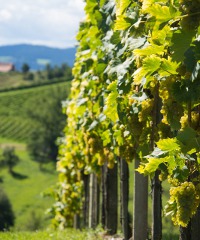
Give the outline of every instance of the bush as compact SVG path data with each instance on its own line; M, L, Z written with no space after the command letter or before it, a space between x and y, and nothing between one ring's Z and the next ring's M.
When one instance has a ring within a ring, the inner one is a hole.
M15 218L14 213L12 209L12 206L7 196L3 190L1 188L0 191L0 231L9 230L10 227L14 226L14 222Z

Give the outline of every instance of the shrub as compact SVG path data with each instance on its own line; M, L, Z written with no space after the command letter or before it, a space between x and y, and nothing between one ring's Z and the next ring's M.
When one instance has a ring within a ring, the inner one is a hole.
M14 226L14 222L15 218L14 213L12 209L12 206L7 196L4 191L0 188L0 231L9 230L10 227Z

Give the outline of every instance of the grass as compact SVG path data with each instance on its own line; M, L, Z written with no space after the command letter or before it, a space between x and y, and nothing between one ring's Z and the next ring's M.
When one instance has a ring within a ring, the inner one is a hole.
M25 81L23 78L22 74L18 72L11 72L9 73L0 73L0 89L8 88L12 86L14 87L18 87L22 85L29 85L32 83L29 81Z
M24 86L30 86L34 84L41 84L46 82L47 83L50 81L52 81L47 78L47 72L43 70L42 72L41 70L39 75L37 72L31 72L34 76L34 80L28 80L24 79L24 76L22 72L15 71L11 72L5 73L0 72L0 90L12 88L16 88Z
M21 143L13 142L0 138L0 149L8 145L15 147L16 153L20 158L20 163L14 168L15 176L10 175L6 169L0 171L0 175L3 181L0 185L4 190L8 196L11 202L16 218L14 230L33 230L47 227L50 223L50 216L45 215L46 209L50 207L53 203L53 199L48 197L46 198L42 197L42 193L56 183L57 179L57 175L55 171L55 166L50 164L45 166L44 171L40 171L37 163L31 160L26 149L26 145Z
M45 240L97 240L104 239L96 233L92 231L88 231L84 230L85 231L80 231L72 229L66 229L68 230L60 231L45 231L31 232L33 233L27 232L17 232L13 233L11 232L0 233L0 240L40 240L38 239Z
M103 231L99 232L97 231L85 230L81 231L73 229L67 229L63 231L53 231L49 230L45 231L29 232L10 232L0 233L0 240L40 240L38 239L45 240L99 240L106 239L108 240L103 233ZM164 234L162 239L165 240L178 240L179 236L178 235L170 234ZM109 239L115 239L110 237Z

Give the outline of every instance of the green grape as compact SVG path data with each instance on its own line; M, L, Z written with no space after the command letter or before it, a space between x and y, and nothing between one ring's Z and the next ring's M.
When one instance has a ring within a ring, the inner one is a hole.
M120 157L128 162L132 162L134 158L135 152L133 146L128 144L129 143L125 143L125 144L119 147L119 153Z
M179 183L178 179L170 177L169 175L168 177L168 181L170 184L171 185L175 187L179 186L180 183ZM174 191L174 188L171 188L170 191ZM171 192L170 193L171 195ZM173 195L173 194L172 193L172 195Z
M180 120L181 126L182 130L183 129L189 126L196 130L200 129L199 128L199 123L200 117L198 112L194 112L194 110L191 114L191 121L189 124L188 118L188 114L186 113L182 116Z
M183 109L182 105L178 103L173 95L173 87L174 83L176 80L176 78L172 76L170 76L165 80L160 83L159 94L159 95L162 100L162 107L160 113L161 111L162 117L162 123L167 125L172 126L173 129L178 129L181 127L180 120L183 114Z
M101 138L95 133L89 133L88 135L88 133L84 135L84 139L86 146L86 151L84 152L88 153L87 152L91 155L93 155L100 152L102 150L103 146L103 144Z
M141 135L143 127L143 124L140 122L139 121L137 114L130 114L127 119L128 120L127 123L127 130L129 130L130 131L132 136L137 138Z
M138 118L139 122L146 121L152 114L154 100L152 99L147 99L143 101L142 100L141 106L142 108L138 114Z
M161 182L167 179L168 174L165 172L161 172L159 175L159 179Z
M174 202L176 205L176 209L173 215L172 219L174 223L182 226L185 227L187 226L190 219L196 212L197 208L199 205L200 200L199 199L200 188L199 183L195 189L195 185L191 182L184 182L177 186L170 189L170 198L169 202Z

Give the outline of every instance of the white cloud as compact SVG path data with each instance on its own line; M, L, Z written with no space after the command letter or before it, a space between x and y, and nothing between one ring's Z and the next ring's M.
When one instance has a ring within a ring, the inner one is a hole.
M3 1L5 0L0 0L1 5L0 16L0 45L19 43L24 43L43 44L51 46L66 47L76 45L75 36L78 30L79 22L84 19L84 4L83 0L16 0L11 0Z

